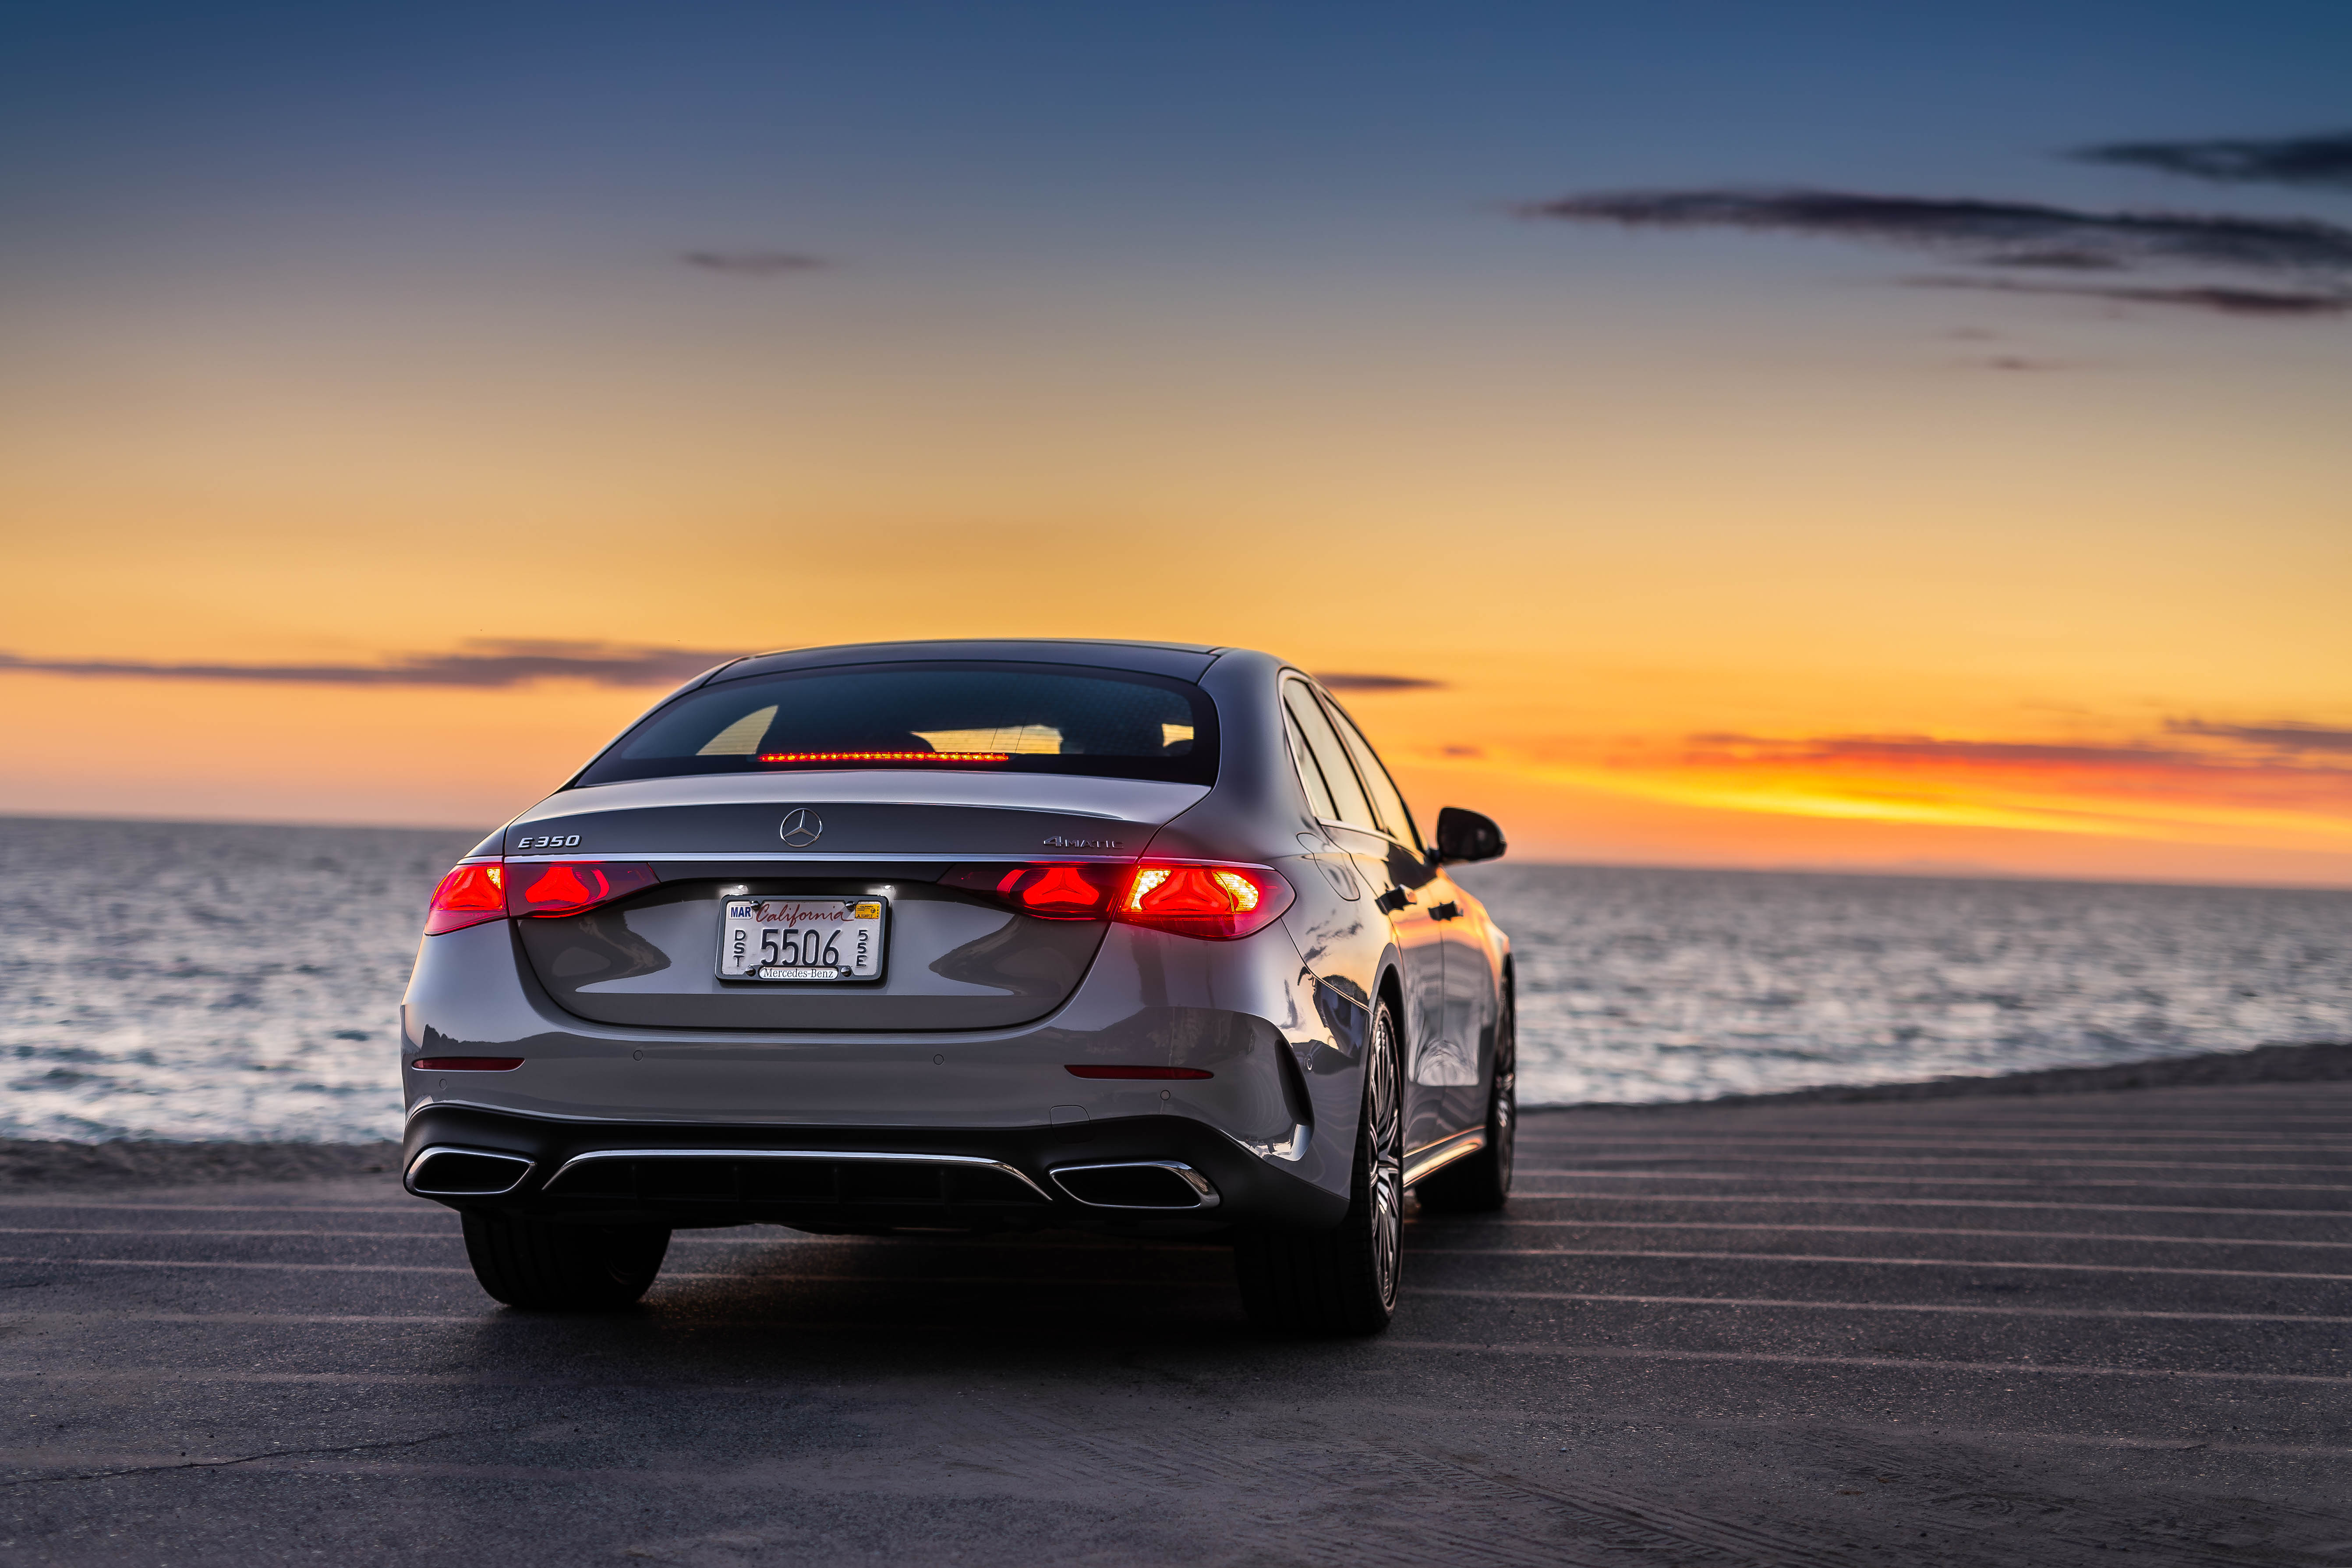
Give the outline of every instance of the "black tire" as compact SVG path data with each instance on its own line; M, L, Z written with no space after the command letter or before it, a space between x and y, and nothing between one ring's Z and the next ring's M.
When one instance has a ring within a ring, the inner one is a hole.
M494 1299L516 1308L573 1311L614 1310L633 1304L646 1291L660 1269L672 1234L667 1227L572 1226L490 1213L466 1211L462 1216L467 1252L479 1284Z
M1401 1270L1402 1121L1401 1057L1392 1012L1385 1002L1376 1009L1366 1055L1364 1105L1354 1152L1350 1208L1337 1228L1319 1232L1263 1226L1243 1228L1234 1240L1236 1271L1245 1310L1258 1326L1276 1331L1319 1335L1363 1335L1385 1330L1393 1315Z
M1479 1152L1441 1170L1417 1184L1414 1191L1423 1207L1444 1212L1465 1213L1493 1212L1505 1206L1511 1189L1516 1124L1516 1057L1515 1005L1507 986L1499 1002L1486 1128L1487 1142Z

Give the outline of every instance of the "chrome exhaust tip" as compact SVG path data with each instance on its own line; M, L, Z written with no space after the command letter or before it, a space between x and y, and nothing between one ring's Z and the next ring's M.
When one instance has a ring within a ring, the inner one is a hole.
M1217 1206L1222 1198L1204 1175L1181 1162L1158 1161L1064 1166L1047 1173L1066 1194L1086 1206L1111 1209L1171 1211L1209 1209Z
M435 1145L421 1152L408 1166L403 1182L412 1194L427 1197L501 1196L517 1189L534 1169L534 1162L523 1155Z

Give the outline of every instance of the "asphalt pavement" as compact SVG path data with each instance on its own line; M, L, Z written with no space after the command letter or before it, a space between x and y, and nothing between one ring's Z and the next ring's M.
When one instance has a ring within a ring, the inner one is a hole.
M2164 1089L2039 1098L1563 1111L1527 1118L1517 1197L1501 1217L1413 1216L1402 1308L1388 1335L1339 1343L1266 1340L1244 1321L1223 1248L1083 1237L837 1239L770 1229L680 1234L644 1308L602 1320L514 1313L478 1293L450 1213L402 1195L391 1177L19 1194L0 1204L0 1560L11 1563L2352 1563L2352 1083Z

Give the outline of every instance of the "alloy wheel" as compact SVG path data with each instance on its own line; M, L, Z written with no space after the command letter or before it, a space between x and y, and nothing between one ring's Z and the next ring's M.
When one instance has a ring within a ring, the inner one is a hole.
M1515 1013L1507 994L1497 1033L1493 1111L1490 1133L1494 1142L1494 1159L1498 1186L1507 1194L1510 1188L1513 1169L1516 1123L1516 1050Z
M1397 1296L1402 1248L1402 1132L1393 1023L1387 1006L1377 1009L1368 1061L1367 1135L1370 1149L1369 1201L1373 1258L1381 1302L1392 1308Z

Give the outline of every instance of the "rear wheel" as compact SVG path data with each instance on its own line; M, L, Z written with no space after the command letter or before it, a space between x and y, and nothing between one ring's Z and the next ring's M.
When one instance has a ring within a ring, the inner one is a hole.
M1245 1309L1261 1328L1313 1334L1368 1334L1385 1329L1394 1311L1401 1269L1402 1196L1402 1129L1400 1055L1392 1013L1384 1002L1376 1010L1366 1054L1364 1100L1355 1151L1349 1210L1337 1229L1318 1232L1253 1226L1235 1237L1236 1269Z
M1489 1096L1486 1147L1428 1177L1416 1184L1415 1194L1425 1207L1450 1212L1490 1212L1504 1207L1511 1189L1516 1118L1516 1065L1515 1007L1507 988L1501 997L1496 1029L1493 1074Z
M660 1269L671 1235L668 1227L575 1226L469 1210L461 1216L468 1257L480 1286L496 1300L517 1308L579 1311L609 1310L631 1305L646 1292Z

